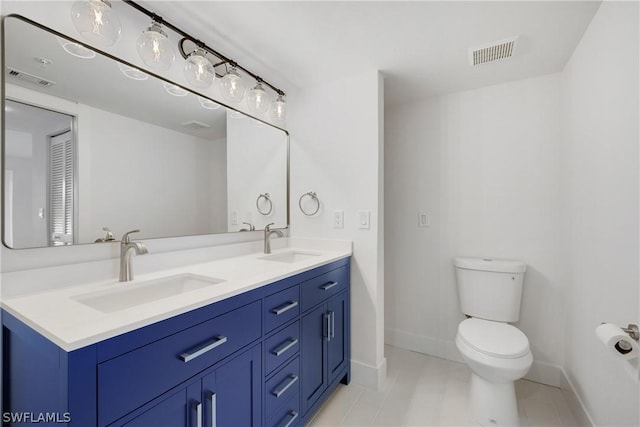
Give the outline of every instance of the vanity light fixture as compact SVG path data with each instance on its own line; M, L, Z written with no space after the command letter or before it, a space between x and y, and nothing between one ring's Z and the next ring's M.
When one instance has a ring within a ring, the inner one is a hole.
M276 121L280 121L285 119L286 115L286 102L284 98L284 94L279 94L275 101L273 101L271 106L270 113L271 118Z
M75 57L86 59L92 59L96 56L96 52L81 45L77 43L68 40L61 37L57 37L58 42L63 49L69 54Z
M163 82L162 84L167 93L173 96L182 97L187 95L188 93L186 90L176 85L167 82Z
M216 77L220 77L219 89L225 100L232 102L239 102L244 98L246 85L241 73L249 76L257 82L256 86L246 93L247 105L250 112L264 114L272 107L271 118L275 120L284 120L286 113L285 93L242 66L232 59L218 52L199 40L132 0L123 0L123 2L151 18L154 23L162 24L166 28L170 29L182 37L178 44L178 51L186 61L184 68L184 74L189 83L195 87L201 89L209 88ZM277 99L271 104L265 86L277 94ZM224 74L216 74L216 68L225 66ZM90 0L90 2L100 2L100 0ZM153 25L148 30L152 29Z
M254 113L264 113L268 110L269 106L269 99L268 95L262 85L261 79L259 80L255 87L250 90L247 95L246 103L249 110Z
M156 69L168 70L175 60L175 51L167 35L163 30L160 23L156 19L152 19L152 23L139 37L137 41L137 51L140 57L147 66Z
M122 63L118 63L118 67L124 76L130 79L139 81L143 81L148 79L149 75L138 69L134 67L129 66Z
M184 66L184 73L186 78L189 83L198 88L208 88L212 84L215 77L215 71L213 66L210 61L206 58L204 49L199 47L188 56Z
M71 10L71 18L74 25L78 32L86 39L92 43L106 46L110 46L117 42L120 37L121 31L120 22L116 13L113 12L110 0L80 0L73 3Z
M246 90L245 85L234 64L231 64L231 68L227 72L219 81L219 88L222 95L227 101L238 103L243 99Z

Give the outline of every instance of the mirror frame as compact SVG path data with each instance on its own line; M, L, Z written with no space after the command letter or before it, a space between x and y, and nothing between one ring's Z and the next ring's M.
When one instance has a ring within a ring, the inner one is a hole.
M0 198L1 220L0 228L2 235L2 244L5 248L16 251L34 249L53 248L71 246L97 245L101 243L80 243L63 246L47 246L16 248L12 248L5 243L5 193L4 176L6 161L5 157L6 133L5 125L6 77L6 50L7 38L5 33L6 27L5 23L8 18L16 19L45 31L55 36L69 40L119 63L142 70L150 76L178 87L194 95L208 99L229 110L237 112L261 123L283 132L286 137L286 193L285 197L286 205L284 210L286 217L286 225L277 229L283 230L290 228L290 133L285 129L226 104L178 83L161 76L152 71L129 62L81 41L59 32L19 14L3 15L0 24L0 32L2 36L2 53L1 57L2 67L0 74L0 107L2 111L0 131L0 170L2 174L0 178ZM228 232L174 236L162 236L146 238L144 240L166 239L183 238L241 233L241 231L226 231ZM71 129L75 133L76 129Z

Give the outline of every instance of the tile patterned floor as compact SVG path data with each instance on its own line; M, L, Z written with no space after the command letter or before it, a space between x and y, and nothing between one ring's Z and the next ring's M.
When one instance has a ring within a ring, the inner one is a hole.
M466 365L388 346L384 349L388 365L388 379L385 388L380 391L374 391L352 383L349 387L341 385L310 422L308 427L371 426L475 426L468 409L468 385L470 378L470 370ZM519 380L515 385L522 427L542 427L579 426L560 389L525 380Z

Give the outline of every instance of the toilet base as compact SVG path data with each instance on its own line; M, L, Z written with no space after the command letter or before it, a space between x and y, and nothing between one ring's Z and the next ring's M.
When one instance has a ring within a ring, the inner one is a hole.
M470 400L472 413L476 421L482 426L513 426L517 427L520 425L517 406L515 391L513 382L500 383L496 383L488 381L474 372L472 372L470 387Z

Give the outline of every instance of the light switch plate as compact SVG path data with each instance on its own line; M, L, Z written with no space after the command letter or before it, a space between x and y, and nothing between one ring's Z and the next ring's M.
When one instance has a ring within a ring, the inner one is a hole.
M430 227L430 222L429 213L424 211L419 211L418 214L418 227Z
M370 227L370 211L366 210L367 211L359 211L358 214L358 225L359 229L369 229Z

